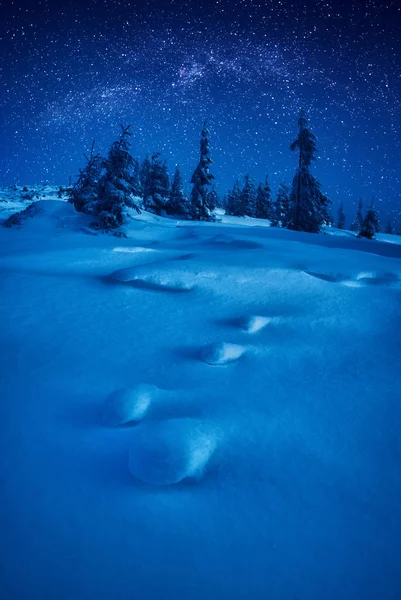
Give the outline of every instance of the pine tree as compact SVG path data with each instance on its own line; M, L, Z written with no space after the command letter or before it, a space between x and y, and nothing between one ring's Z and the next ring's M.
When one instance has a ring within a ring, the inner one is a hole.
M86 160L86 166L79 170L78 178L75 184L68 189L68 201L73 204L76 210L88 214L97 214L98 192L98 186L103 160L100 154L95 154L95 141L93 141L91 148L90 155L83 154Z
M176 167L173 179L169 200L166 206L166 212L170 215L175 215L186 216L189 211L189 205L188 200L184 193L183 182L181 174L179 165L176 165Z
M272 220L271 225L286 228L288 228L289 221L290 203L290 191L288 186L283 181L279 187L277 197L274 205L272 211Z
M220 201L215 185L213 184L212 188L208 193L207 199L207 203L210 208L210 210L214 210L216 208L220 206Z
M209 203L209 188L212 184L214 177L210 172L210 166L212 162L209 144L209 132L207 128L207 123L205 122L202 130L200 144L200 159L191 179L191 183L193 186L190 198L191 206L191 216L193 220L207 221L211 221L215 220L212 214L212 209Z
M351 231L358 232L361 230L364 218L363 211L363 203L361 198L359 198L358 205L358 209L356 215L356 216L350 227Z
M248 173L244 178L244 184L240 194L243 215L254 217L256 209L256 187L254 181Z
M345 212L344 211L342 202L341 201L338 214L337 227L338 229L342 230L345 228L346 220Z
M308 122L305 115L305 111L301 110L298 121L298 135L295 141L291 144L290 149L293 151L298 149L299 153L298 169L293 181L290 199L291 207L290 212L289 227L294 230L305 231L313 233L319 232L321 227L328 219L328 206L330 202L328 198L321 192L321 185L318 181L310 172L310 166L316 159L317 148L315 135L308 128Z
M388 222L386 228L386 234L391 234L391 236L394 232L393 226L390 218L389 217Z
M100 218L100 223L104 228L109 229L118 227L123 224L124 218L123 210L125 206L133 208L138 212L141 211L133 199L135 188L135 181L132 172L134 164L134 160L130 152L131 145L128 138L131 136L130 127L121 125L122 131L119 140L114 142L109 151L107 159L103 161L102 172L98 185L99 195L99 201L97 205L97 212Z
M132 183L133 195L136 197L142 198L143 196L143 190L140 179L140 167L139 162L138 160L134 158L133 166L132 171L132 179L133 179Z
M151 159L151 166L148 181L146 188L146 194L144 197L144 207L151 212L160 215L162 211L166 211L167 205L169 201L170 187L167 163L161 159L160 153L155 153Z
M380 230L380 226L377 212L374 206L373 199L372 203L367 211L363 221L361 229L359 232L358 237L364 237L370 239L374 239L376 233Z
M254 217L261 219L272 219L273 215L273 209L271 197L271 189L268 181L268 177L266 175L265 183L258 186L257 190L255 206L255 210Z
M240 184L237 179L232 190L227 193L227 197L226 204L225 214L232 216L244 216L244 209L241 198L241 191Z
M148 153L146 155L140 167L139 172L139 181L142 189L142 193L143 197L149 196L149 187L151 167L151 161Z

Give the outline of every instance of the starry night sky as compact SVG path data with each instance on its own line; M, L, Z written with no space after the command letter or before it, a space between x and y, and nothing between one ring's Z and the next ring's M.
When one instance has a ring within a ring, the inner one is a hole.
M147 152L162 151L171 169L179 162L187 183L198 159L200 130L205 117L209 122L215 174L219 191L224 192L238 176L248 173L261 180L268 172L274 193L281 180L292 181L297 159L288 147L296 135L297 113L302 106L308 111L311 128L318 138L319 159L313 169L333 203L334 215L342 198L350 224L359 195L367 202L375 195L383 222L389 214L401 226L401 2L397 0L225 0L128 1L116 0L34 0L28 1L0 1L0 185L42 183L67 184L70 172L74 177L93 138L97 140L97 149L104 154L119 132L119 123L132 123L134 155L141 160Z

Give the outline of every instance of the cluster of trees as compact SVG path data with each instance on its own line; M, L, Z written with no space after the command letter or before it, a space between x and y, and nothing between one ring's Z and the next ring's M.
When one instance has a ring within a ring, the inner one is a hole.
M85 155L86 165L80 171L75 185L68 190L69 199L78 211L97 216L98 227L106 229L118 228L124 221L126 206L140 212L140 207L159 215L171 215L194 220L215 221L214 209L221 204L214 184L214 177L210 170L212 163L210 148L209 133L205 122L201 133L199 162L190 181L192 188L189 198L185 193L180 167L177 165L171 182L167 165L160 154L147 155L141 164L131 155L130 126L121 126L120 138L113 143L106 158L96 155L93 142L89 156ZM298 164L290 189L285 183L281 183L275 200L273 200L268 177L261 183L255 182L250 175L245 175L242 183L237 180L222 203L228 215L269 219L272 225L305 232L318 233L324 224L334 224L329 209L331 202L322 191L320 183L311 172L311 166L316 159L317 151L316 137L310 130L304 111L300 111L298 122L298 134L289 149L298 153ZM377 212L372 202L364 216L361 200L356 217L350 227L361 237L374 238L380 227ZM337 227L343 230L347 222L342 203L339 209ZM392 226L390 221L386 231L392 234Z
M140 198L144 209L159 215L173 215L196 220L214 220L213 212L218 202L217 192L213 184L214 177L210 172L211 161L209 139L209 132L205 123L202 131L200 145L200 159L191 179L192 191L189 199L185 194L180 168L177 164L171 184L166 161L158 153L147 155L141 165L131 154L130 126L121 126L121 133L119 139L113 143L106 158L95 153L95 143L93 142L90 154L85 156L86 164L80 171L76 183L69 191L69 201L73 203L77 211L96 216L98 227L105 229L113 229L123 225L126 206L140 212Z
M350 230L357 233L358 237L364 237L370 239L374 239L376 234L380 231L380 225L378 213L375 207L374 198L372 200L364 215L362 198L359 198L358 207L355 217L350 226ZM346 223L346 217L342 203L341 203L339 208L337 221L336 225L338 229L345 229ZM390 218L389 218L385 229L385 233L390 234L394 234L394 229Z
M304 111L301 111L298 120L298 135L289 148L293 151L298 151L298 165L290 190L284 182L280 185L276 199L272 201L270 185L267 176L264 183L257 184L246 174L243 186L237 181L227 197L226 202L226 214L238 216L249 216L271 220L272 225L289 228L295 230L315 233L319 232L323 224L328 224L330 220L329 209L330 201L321 190L321 185L311 172L311 165L316 159L317 147L315 135L310 131Z

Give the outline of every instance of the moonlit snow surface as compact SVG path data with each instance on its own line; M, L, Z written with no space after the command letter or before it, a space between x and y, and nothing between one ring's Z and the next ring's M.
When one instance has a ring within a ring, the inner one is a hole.
M99 234L87 235L90 217L76 214L70 205L54 199L40 202L40 210L13 229L0 227L0 517L0 599L116 600L180 598L195 600L397 600L401 598L400 561L401 518L400 305L401 237L378 234L379 241L358 240L351 232L315 235L255 225L255 221L223 216L221 223L177 222L143 213L123 228L128 238ZM109 276L123 269L128 273L170 282L164 290L159 285L134 285ZM196 286L187 293L172 292L170 283L182 280ZM101 420L108 401L112 419ZM218 366L204 362L204 351Z

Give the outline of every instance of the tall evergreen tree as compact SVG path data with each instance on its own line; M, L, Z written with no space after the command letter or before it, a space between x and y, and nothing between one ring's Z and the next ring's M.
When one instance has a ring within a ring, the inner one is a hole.
M356 216L350 227L351 231L358 232L361 230L364 218L363 211L363 203L361 198L359 198L358 203L358 207L357 211Z
M193 220L210 221L214 220L212 213L212 209L209 203L209 193L214 177L210 172L210 166L212 162L210 150L209 134L206 121L202 130L200 144L200 159L191 179L191 183L193 186L190 198L191 206L191 216Z
M207 202L211 210L213 210L218 207L220 206L220 200L215 186L213 183L212 188L208 193Z
M256 209L256 195L257 191L254 181L248 173L244 178L244 184L240 194L243 215L254 217Z
M376 233L380 230L380 226L377 212L374 206L373 199L371 204L367 211L363 221L361 229L359 232L358 237L364 237L370 239L374 239Z
M140 167L139 172L139 179L142 190L143 197L149 196L149 185L150 181L151 163L149 155L147 153Z
M290 203L290 191L288 185L282 182L279 187L275 203L272 210L272 221L271 225L281 227L288 228L289 223Z
M133 182L132 183L133 195L137 197L143 197L143 190L140 179L140 167L139 162L138 160L134 158L132 173Z
M100 223L104 228L109 229L118 227L123 224L124 219L123 208L129 206L139 212L141 211L133 199L135 188L135 183L132 171L134 164L134 160L130 152L131 145L129 141L131 134L129 125L125 126L121 125L122 131L119 140L115 141L110 148L107 159L103 161L101 174L98 185L99 201L97 204L97 212L100 218Z
M257 189L255 205L255 209L254 216L260 219L273 219L273 209L271 197L271 189L269 183L267 175L264 184L260 183Z
M293 181L290 199L291 206L289 228L296 230L304 231L315 233L319 232L323 223L327 221L329 200L321 191L321 185L315 177L310 173L310 169L312 162L316 160L316 156L317 148L315 135L309 130L305 112L301 109L298 120L298 136L290 147L292 151L298 150L299 154L298 166L296 174Z
M227 215L234 216L244 216L244 208L242 203L241 194L241 189L240 184L237 179L232 190L227 193L226 207L225 212Z
M160 153L155 153L152 157L148 183L146 189L146 195L144 198L144 207L151 212L160 215L164 210L165 212L169 200L170 190L169 178L166 161L162 161Z
M179 165L176 165L176 167L172 183L170 195L169 200L166 206L166 212L171 215L179 215L184 216L188 214L189 210L189 205L187 197L185 195L183 187L183 182Z
M345 228L346 218L345 213L343 208L343 204L341 201L338 214L337 224L337 228L341 230L342 230Z
M80 169L77 181L74 185L68 189L68 201L73 204L76 210L88 214L95 214L98 201L98 184L102 166L102 158L99 154L95 154L95 141L93 141L89 157L85 153L86 164L84 168Z
M386 234L393 234L394 232L393 226L390 218L389 218L387 223L386 230Z

